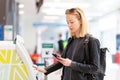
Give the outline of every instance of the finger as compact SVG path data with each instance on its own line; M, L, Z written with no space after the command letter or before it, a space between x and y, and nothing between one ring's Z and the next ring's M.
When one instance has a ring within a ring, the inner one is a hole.
M38 66L37 65L33 65L33 68L37 68Z
M62 62L65 60L61 58L58 58L57 61Z

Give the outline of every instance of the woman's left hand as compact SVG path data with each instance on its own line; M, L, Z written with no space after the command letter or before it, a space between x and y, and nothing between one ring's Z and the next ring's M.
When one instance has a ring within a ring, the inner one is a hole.
M66 58L63 58L61 57L56 60L58 61L64 65L65 66L70 66L72 61L70 59Z

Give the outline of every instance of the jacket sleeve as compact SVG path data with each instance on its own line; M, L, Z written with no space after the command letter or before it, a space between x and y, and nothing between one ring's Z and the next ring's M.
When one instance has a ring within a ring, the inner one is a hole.
M94 73L98 70L100 63L100 55L99 57L100 51L100 44L99 40L94 38L90 38L89 41L88 45L89 53L89 63L83 64L85 63L81 63L74 61L72 61L71 66L70 66L73 70L82 72L87 73Z
M61 63L57 62L53 64L45 68L45 70L48 71L44 74L46 75L59 69L63 66Z
M61 62L57 62L45 68L45 70L46 70L48 71L44 74L46 75L59 69L64 66L62 65L64 64L59 63ZM68 44L67 47L64 49L62 55L61 53L61 57L65 58L65 54L68 47ZM72 40L72 38L69 38L68 42L69 44Z

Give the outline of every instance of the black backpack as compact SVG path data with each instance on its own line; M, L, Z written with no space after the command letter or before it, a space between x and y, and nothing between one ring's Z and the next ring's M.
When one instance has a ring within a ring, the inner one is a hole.
M105 80L104 79L106 68L106 51L110 52L109 51L108 48L104 47L106 48L100 48L100 68L98 70L97 74L93 75L94 74L89 74L88 78L89 76L89 80ZM89 37L91 37L91 35L86 35L84 45L85 43L85 50L86 56L85 56L87 60L89 59L88 55L86 54L88 54L87 50L88 52L88 47ZM90 78L91 78L92 79L90 79Z

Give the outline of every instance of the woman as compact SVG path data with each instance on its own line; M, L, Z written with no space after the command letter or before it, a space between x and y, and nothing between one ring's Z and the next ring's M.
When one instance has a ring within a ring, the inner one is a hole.
M61 80L87 80L85 74L90 73L94 73L98 70L99 66L99 50L100 46L98 45L100 45L98 39L91 37L90 38L88 43L89 53L89 63L85 63L85 58L86 58L85 54L84 43L86 36L88 33L87 26L87 22L85 18L85 16L83 12L80 8L70 8L72 9L67 9L65 13L66 15L66 21L68 25L70 36L69 41L68 39L68 44L66 48L63 52L61 56L57 58L57 62L50 66L45 68L35 67L35 68L41 72L45 73L46 75L52 72L61 68L62 67L63 67L62 76Z

